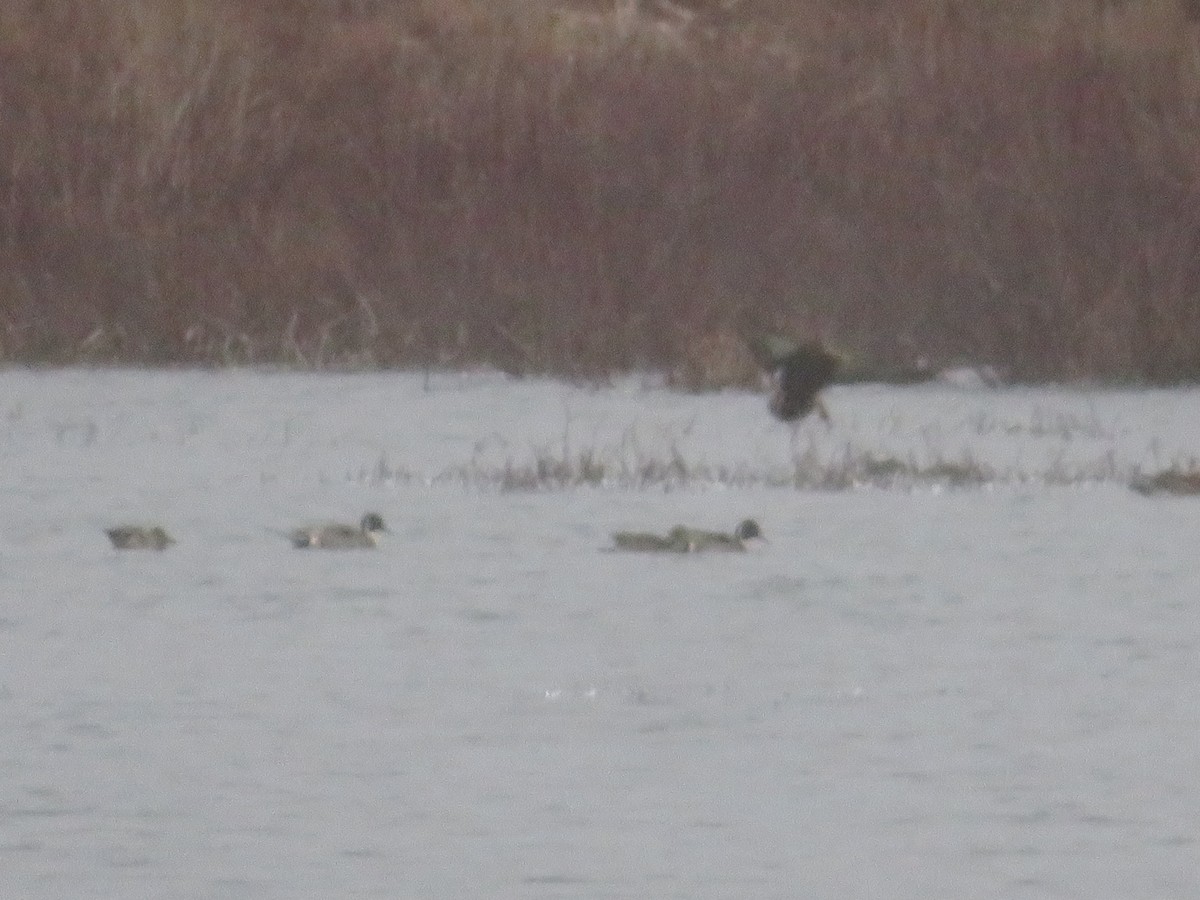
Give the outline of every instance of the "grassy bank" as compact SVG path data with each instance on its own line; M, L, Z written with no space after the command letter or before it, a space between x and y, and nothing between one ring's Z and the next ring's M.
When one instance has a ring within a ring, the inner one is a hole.
M10 361L393 366L489 362L511 370L590 375L633 367L661 367L694 384L741 377L729 327L740 316L822 334L885 364L981 362L1028 379L1088 377L1163 382L1200 378L1200 39L1191 3L1148 0L1140 3L790 0L572 5L541 0L127 0L12 0L0 9L0 358Z

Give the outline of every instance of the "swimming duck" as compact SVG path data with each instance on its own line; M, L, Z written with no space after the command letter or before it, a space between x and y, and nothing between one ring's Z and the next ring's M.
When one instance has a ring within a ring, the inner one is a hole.
M638 552L660 552L689 553L709 551L745 552L747 540L763 538L761 528L754 519L746 519L739 523L732 533L709 531L677 525L665 535L641 532L618 532L613 535L614 549Z
M303 549L370 549L377 546L379 533L388 531L381 516L370 512L364 515L358 526L338 523L332 523L297 528L285 533L295 548Z
M175 542L162 526L128 525L123 525L105 529L106 533L115 548L121 550L163 550Z
M797 341L775 334L742 337L758 363L769 375L772 387L769 409L776 417L786 422L797 422L814 409L822 419L829 423L829 414L819 397L819 392L833 381L841 364L841 358L827 349L818 341Z

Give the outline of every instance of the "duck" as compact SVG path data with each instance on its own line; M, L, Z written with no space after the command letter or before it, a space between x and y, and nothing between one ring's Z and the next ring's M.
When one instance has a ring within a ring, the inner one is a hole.
M163 550L176 542L161 525L120 525L104 530L116 550Z
M818 340L799 341L777 334L743 335L743 339L754 358L769 377L772 391L769 403L770 412L783 422L797 423L814 410L827 424L831 420L828 411L818 394L833 381L842 365L842 358L828 349Z
M378 545L378 534L389 531L379 513L367 512L357 526L339 523L331 523L299 527L284 533L296 549L372 549Z
M748 541L756 539L765 539L758 523L753 519L745 519L737 525L732 533L703 530L677 524L666 535L644 532L618 532L613 535L613 549L636 552L692 553L709 551L744 552Z

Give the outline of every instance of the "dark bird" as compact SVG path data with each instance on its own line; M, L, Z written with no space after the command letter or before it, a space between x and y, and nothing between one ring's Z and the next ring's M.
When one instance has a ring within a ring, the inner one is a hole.
M1200 495L1200 470L1183 471L1176 469L1168 469L1151 476L1141 476L1133 480L1130 485L1132 489L1144 495L1164 494L1181 495Z
M176 542L161 525L122 525L106 529L106 533L115 548L121 550L163 550Z
M796 422L815 410L824 421L829 422L829 415L818 393L833 381L841 365L840 357L829 351L819 341L797 341L778 335L768 334L760 336L745 336L744 339L751 353L770 378L772 387L769 408L776 417L786 422Z

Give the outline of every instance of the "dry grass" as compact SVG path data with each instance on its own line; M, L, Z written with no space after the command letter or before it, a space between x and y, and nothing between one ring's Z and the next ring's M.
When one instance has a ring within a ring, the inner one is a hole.
M1144 495L1170 495L1189 496L1200 495L1200 465L1194 457L1185 463L1175 463L1170 467L1151 474L1139 473L1129 482L1132 489Z
M491 363L511 371L590 375L635 367L661 368L688 386L745 381L745 361L729 355L729 323L741 315L826 334L888 368L971 359L1028 379L1090 377L1168 381L1200 378L1200 46L1193 3L1158 0L1120 4L1075 0L998 4L913 0L892 4L789 0L737 4L479 0L188 0L10 0L0 15L0 360L28 362L278 363L315 368Z
M1055 462L1038 471L1019 469L998 469L966 450L954 455L933 453L922 459L884 455L847 444L839 453L823 453L812 447L794 453L788 465L756 466L745 464L714 464L688 457L675 446L661 453L642 452L626 440L613 447L557 448L532 448L527 455L494 462L479 457L430 473L419 473L381 458L374 467L352 474L350 479L374 485L401 484L449 485L506 492L561 491L581 488L664 491L715 488L779 488L806 491L885 490L912 491L1026 486L1061 487L1103 483L1140 483L1135 474L1122 469L1109 453L1096 460L1077 463Z

